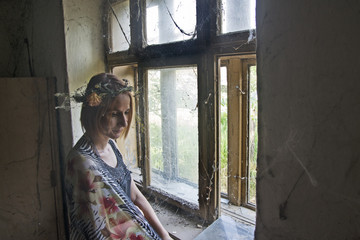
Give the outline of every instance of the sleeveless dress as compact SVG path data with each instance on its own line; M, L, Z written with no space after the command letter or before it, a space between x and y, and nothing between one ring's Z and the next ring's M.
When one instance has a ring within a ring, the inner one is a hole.
M100 162L101 167L106 168L109 172L110 174L113 178L120 186L123 190L128 196L129 198L131 197L130 192L131 177L131 173L126 166L123 161L122 155L118 149L115 145L114 141L110 140L109 143L115 153L117 160L117 166L114 168L110 166L103 161Z
M126 167L119 151L115 146L112 139L109 143L115 152L117 159L117 167L113 168L107 165L100 157L95 150L89 137L84 134L70 152L67 158L65 168L65 190L68 215L70 239L78 240L87 239L93 240L112 239L128 239L132 240L139 239L161 239L142 214L130 199L130 185L131 179L130 172Z

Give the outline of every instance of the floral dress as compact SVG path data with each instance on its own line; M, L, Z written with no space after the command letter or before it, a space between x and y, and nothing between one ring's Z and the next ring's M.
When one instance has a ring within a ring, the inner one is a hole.
M106 166L104 166L104 162L94 150L90 139L84 135L77 143L68 155L65 170L65 184L66 198L68 211L70 238L75 240L90 239L92 240L103 239L109 240L114 239L128 239L132 240L159 239L160 238L130 199L128 190L124 191L121 185L126 186L128 183L121 184L121 178L116 179ZM119 153L117 149L115 150L118 160L118 165L122 163L122 158L119 162ZM124 172L126 175L129 171L127 169Z

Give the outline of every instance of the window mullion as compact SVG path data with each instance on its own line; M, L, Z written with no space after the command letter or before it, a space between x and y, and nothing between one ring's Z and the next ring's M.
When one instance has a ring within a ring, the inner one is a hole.
M242 61L242 83L243 87L246 91L246 95L244 95L244 100L242 105L243 111L243 122L242 129L243 127L242 145L242 149L244 149L242 157L242 179L245 179L242 182L242 205L243 205L252 209L255 209L255 206L249 202L250 188L249 190L250 180L249 170L250 162L250 147L249 143L250 127L250 105L249 107L250 101L250 65L256 65L256 59L247 59Z
M130 52L135 54L142 50L144 47L146 37L145 30L146 8L145 1L131 0L130 1L130 19L131 39L132 39L131 43Z
M140 153L137 154L140 156L139 162L140 162L142 176L143 178L143 187L147 188L150 184L150 159L146 156L149 156L149 136L148 121L148 117L146 113L148 112L148 105L146 101L147 97L147 90L148 86L147 84L145 68L142 65L142 63L139 63L138 74L138 86L139 98L139 111L138 126L139 132L138 136L140 136Z
M199 102L199 125L199 205L201 217L207 221L212 222L216 220L219 215L220 194L219 183L219 164L217 143L218 129L216 122L215 113L217 108L215 103L216 103L215 89L216 85L215 80L215 71L214 56L211 54L204 54L199 65L199 86L198 90Z
M248 190L247 186L248 182L247 174L248 170L248 116L248 102L249 98L248 79L248 60L242 60L240 68L241 70L241 82L240 82L242 90L241 103L240 108L241 106L241 123L240 127L241 127L240 145L241 150L240 161L241 166L240 170L241 176L241 205L247 205L247 200Z
M243 97L243 87L241 83L241 59L230 59L228 67L228 187L229 191L228 194L229 200L231 204L239 206L241 203L241 190L242 185L241 182L242 174L241 176L243 150L242 146L243 140L243 117L244 111L242 107Z

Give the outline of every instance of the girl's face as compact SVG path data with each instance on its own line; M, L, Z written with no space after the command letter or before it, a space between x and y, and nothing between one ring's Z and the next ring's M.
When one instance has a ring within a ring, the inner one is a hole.
M131 117L130 110L131 112L130 103L130 96L124 93L125 94L119 94L114 100L109 109L101 120L101 134L112 139L116 139L120 137L122 132L128 125L129 119Z

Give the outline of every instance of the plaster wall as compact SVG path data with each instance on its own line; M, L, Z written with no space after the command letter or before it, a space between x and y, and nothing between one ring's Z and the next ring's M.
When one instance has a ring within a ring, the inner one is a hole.
M56 80L56 91L61 92L68 92L66 65L65 46L63 16L63 10L61 0L52 1L42 0L19 0L15 1L0 1L0 69L0 77L51 77ZM63 157L68 152L72 144L72 139L70 113L65 111L59 112L59 130L60 150ZM25 42L26 38L28 45Z
M69 82L69 88L70 92L73 92L80 87L85 86L92 76L98 73L105 71L105 60L104 37L102 25L103 21L103 0L63 0L64 10L65 38L66 45L67 67ZM74 143L81 137L83 133L79 119L80 119L81 104L73 104L71 111L72 119L72 127Z
M26 49L25 38L29 39L32 35L28 32L31 28L32 12L32 6L31 1L22 0L16 3L13 1L0 1L0 49L1 53L0 60L0 76L3 77L30 76L30 70L28 66L28 57ZM13 14L16 12L20 14Z
M1 53L0 62L0 77L27 77L31 76L48 77L56 77L57 85L56 91L64 93L71 92L87 83L91 76L97 73L105 71L104 43L102 26L103 0L66 0L62 1L32 0L20 0L18 1L0 1L0 7L0 49ZM62 155L65 156L71 147L82 134L79 118L80 112L80 105L73 105L71 112L59 110L61 148ZM29 48L25 42L27 38Z
M50 79L55 83L56 92L68 92L66 64L63 12L62 1L58 0L51 1L45 0L18 0L16 1L0 1L0 76L9 78L9 81L16 81L16 77L26 77L30 82L33 78L28 77L44 77ZM31 176L41 182L39 186L34 186L33 182L23 176L18 178L19 182L9 186L7 190L11 191L21 184L21 179L30 184L28 189L40 186L49 189L50 185L49 174L50 170L54 169L54 165L59 166L64 157L72 146L72 137L70 112L62 111L58 111L57 132L58 136L56 138L59 142L54 141L54 152L59 145L60 155L60 159L55 156L56 163L52 162L49 157L45 157L44 161L46 168L37 168L37 174ZM63 233L63 222L61 198L59 198L59 204L55 204L52 198L45 194L40 196L38 191L38 200L50 204L49 208L39 207L38 212L34 215L39 216L41 212L45 216L54 217L51 219L58 222L60 232L57 233L60 238ZM22 201L12 201L11 206L7 209L12 209L8 214L14 211L13 216L16 220L16 209L18 206L20 213L18 221L22 222L22 219L32 219L34 214L28 215L21 210L28 202L21 198L21 194L27 194L27 197L32 198L31 192L22 192L17 189L12 196ZM32 133L33 129L26 128L26 123L34 121L30 113L27 118L17 120L25 121L23 125L18 125L19 133L11 136L18 142L14 142L20 152L25 151L25 148L19 144L23 142L26 134ZM0 159L1 164L8 163L23 163L35 159L33 156L24 160L18 161L15 153L7 158ZM21 167L17 167L13 170L5 168L6 174L1 175L4 177L8 174L19 175ZM37 232L30 226L23 226L24 230L30 229L34 234L27 239L35 238L40 234L44 234L44 232ZM20 99L15 94L6 99L12 103ZM44 139L34 136L37 143L40 144ZM18 91L24 96L26 95L19 85ZM45 153L46 149L41 145L40 153ZM11 124L8 126L0 126L4 129L11 129ZM58 214L55 220L54 210L58 210ZM3 117L8 113L3 111L1 115ZM60 180L58 177L57 186L60 186ZM31 171L32 167L28 167L27 170ZM56 113L54 109L49 113ZM2 197L9 198L6 194ZM34 99L38 96L31 96ZM47 167L52 163L51 168ZM60 172L58 167L56 171ZM6 89L5 85L2 89ZM17 106L20 108L25 106ZM2 236L6 239L6 235Z
M306 240L333 239L360 239L360 99L359 95L360 85L360 56L359 52L360 33L359 29L360 15L360 2L356 0L343 1L283 0L257 0L257 47L259 106L259 152L257 186L257 204L256 239L302 239Z

